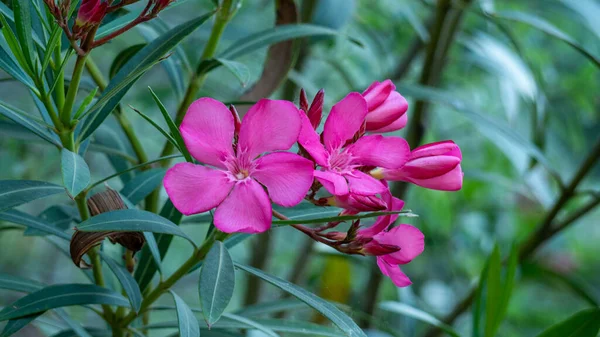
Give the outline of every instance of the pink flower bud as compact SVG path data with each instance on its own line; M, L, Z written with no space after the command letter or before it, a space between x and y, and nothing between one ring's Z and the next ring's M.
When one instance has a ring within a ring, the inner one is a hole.
M462 188L463 175L460 164L462 157L459 147L452 141L444 141L424 145L413 150L406 164L399 169L390 170L386 169L376 169L370 173L375 177L395 181L406 181L430 189L448 191L456 191Z
M300 90L299 105L301 110L305 113L307 113L309 108L308 100L306 94L305 90L303 88Z
M405 114L408 108L408 103L404 97L395 91L395 86L390 79L380 82L375 82L364 91L362 95L367 102L367 107L369 112L366 118L366 131L380 133L393 131L401 129L406 125L407 119Z
M76 21L76 27L81 27L91 25L95 25L100 24L106 13L108 7L108 3L101 0L83 0L79 8Z
M229 111L230 110L234 118L234 131L235 135L238 135L240 130L241 124L241 120L237 111L234 105L230 105Z
M339 207L343 208L347 211L352 213L387 210L387 204L383 199L379 198L374 195L370 196L363 196L351 193L339 196L334 196L334 204Z
M401 247L394 245L386 244L378 242L376 240L372 240L364 245L360 253L367 255L379 256L391 254L397 252L401 250Z
M323 106L324 98L324 90L322 89L317 92L307 112L308 117L314 129L318 127L321 121L322 115Z

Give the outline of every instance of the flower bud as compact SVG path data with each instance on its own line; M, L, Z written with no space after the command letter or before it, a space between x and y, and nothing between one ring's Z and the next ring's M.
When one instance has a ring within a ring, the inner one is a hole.
M96 25L100 23L106 14L108 6L108 3L101 0L83 0L79 8L74 29L83 27Z
M308 100L306 94L305 90L303 88L300 90L299 105L301 110L305 113L307 113L309 108Z
M320 89L314 97L309 109L306 112L309 119L314 129L318 127L321 122L324 98L324 89Z
M175 1L176 0L153 0L154 4L152 11L153 14L156 14L168 6L171 2Z
M229 108L232 114L234 119L235 135L238 135L241 127L241 119L239 116L239 114L236 109L234 105L230 105L230 108Z
M379 256L391 254L400 251L401 247L395 245L380 243L375 240L371 240L362 247L361 251L364 255L368 255Z
M334 205L343 208L348 211L353 213L375 211L379 211L387 209L387 204L383 199L379 198L374 195L370 196L363 196L351 193L350 194L339 196L334 196Z
M404 97L394 90L397 89L390 79L380 82L375 82L364 91L362 95L367 102L368 113L366 119L366 130L370 132L383 133L398 130L404 127L407 121L406 112L408 108L408 103Z
M371 175L377 178L383 178L387 180L410 182L419 186L435 190L452 191L456 191L462 188L463 173L460 165L462 157L459 147L452 141L443 141L424 145L413 150L406 164L402 168L392 170L384 169L376 169L371 171Z

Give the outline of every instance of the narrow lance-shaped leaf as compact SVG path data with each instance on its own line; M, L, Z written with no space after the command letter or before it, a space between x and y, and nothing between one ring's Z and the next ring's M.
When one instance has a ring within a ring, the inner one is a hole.
M18 210L7 210L0 213L0 220L6 221L17 224L21 225L41 231L48 234L54 235L62 239L70 240L71 236L65 232L57 228L47 221L39 217L35 217L26 213L22 212Z
M161 185L163 178L165 174L165 170L160 168L155 168L143 172L137 175L123 187L120 193L129 200L132 204L136 204L142 201L144 198Z
M581 311L561 322L552 326L537 336L538 337L596 337L600 329L600 308L589 308Z
M152 42L142 49L133 57L121 69L110 82L100 98L90 109L88 118L84 122L79 139L82 140L87 138L97 129L116 106L135 81L153 65L160 61L163 56L208 19L213 13L209 13L180 25L174 28Z
M170 292L174 299L176 307L178 321L179 335L181 337L200 337L200 329L198 321L191 310L183 300L177 295L172 291Z
M33 118L28 116L28 114L22 111L3 102L0 102L0 114L8 118L18 124L22 126L46 141L57 146L61 146L60 144L50 131L43 125L39 122L36 122ZM0 55L0 59L3 56ZM1 54L1 47L0 49L0 53Z
M162 274L162 264L160 252L156 239L153 233L145 232L143 234L147 244L144 248L149 250L160 274Z
M142 295L138 285L135 280L127 270L126 268L120 265L114 260L101 251L100 254L101 256L115 275L121 284L130 301L131 305L135 312L139 312L142 300Z
M110 290L91 284L62 284L46 287L21 298L3 309L0 313L0 321L21 317L49 310L55 308L74 305L97 304L103 304L121 306L129 306L128 300L122 296Z
M6 289L15 291L28 292L26 293L37 291L46 285L42 283L37 281L31 280L16 276L2 273L0 273L0 289Z
M0 337L8 337L15 334L20 330L32 322L43 313L36 313L31 315L9 320L0 334Z
M209 327L218 321L233 296L235 281L235 273L233 263L225 245L220 241L215 241L204 261L200 274L199 290L203 315Z
M413 318L439 328L451 336L456 337L460 337L460 335L449 326L441 321L430 314L424 311L411 306L404 303L388 301L380 304L380 307L385 310Z
M114 231L121 232L148 232L168 234L172 235L179 236L189 241L193 244L193 240L176 225L170 221L160 216L150 212L134 209L126 209L124 210L118 210L99 214L81 223L77 228L79 231L86 232Z
M332 304L318 297L310 292L287 281L265 273L252 267L236 263L236 268L243 270L266 281L288 293L296 297L322 314L330 320L350 337L358 336L363 337L367 336L352 319Z
M496 244L489 259L486 281L485 314L486 312L485 320L484 337L493 337L501 322L500 311L500 302L498 299L502 298L502 292L501 271L502 265L499 247Z
M90 184L91 175L88 166L83 158L77 154L63 148L61 152L61 168L63 180L63 183L71 196L75 197L85 189Z
M42 181L22 180L0 180L0 212L29 202L37 199L46 197L55 194L64 192L64 187Z
M17 30L17 35L24 55L30 65L33 65L34 55L33 49L32 28L30 1L32 0L13 0L13 9L15 17L15 22Z
M187 162L194 162L189 152L186 147L180 132L177 126L171 117L164 105L158 97L150 87L148 88L164 119L170 131L171 135L176 142L177 146L184 156Z
M5 50L0 46L0 68L13 78L35 91L37 91L34 84L26 73L19 67ZM0 18L2 17L0 14Z

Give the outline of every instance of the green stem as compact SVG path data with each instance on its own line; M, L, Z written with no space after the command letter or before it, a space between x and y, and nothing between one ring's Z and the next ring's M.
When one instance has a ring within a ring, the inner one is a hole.
M232 9L233 0L224 0L217 12L215 22L212 28L211 33L203 51L197 70L192 75L190 81L183 99L178 107L175 119L176 125L180 125L189 106L195 99L198 92L206 79L207 75L200 67L203 61L212 58L214 55L218 46L219 41L226 26L236 9ZM171 154L175 148L170 142L167 141L161 153L161 157ZM163 163L164 167L169 166L169 161Z
M57 82L55 90L55 100L58 110L62 111L64 104L65 100L64 83L64 71L59 71ZM60 65L62 63L61 52L61 42L59 38L56 47L54 51L54 56L56 65Z
M92 58L93 57L88 57L88 59L85 65L88 72L94 81L98 86L100 91L104 91L107 85L107 81L104 78L100 70Z
M142 302L140 309L140 312L144 312L165 292L171 287L181 278L189 273L199 262L203 260L210 249L214 245L215 240L222 237L214 231L204 242L199 248L195 250L193 255L180 266L170 277L165 280L160 282L153 290L149 292ZM124 317L120 324L121 327L127 327L138 315L135 311L131 311L128 315Z
M70 126L71 120L71 115L78 91L81 79L84 69L87 57L87 54L82 56L78 56L73 73L63 108L60 116L62 123L66 126Z

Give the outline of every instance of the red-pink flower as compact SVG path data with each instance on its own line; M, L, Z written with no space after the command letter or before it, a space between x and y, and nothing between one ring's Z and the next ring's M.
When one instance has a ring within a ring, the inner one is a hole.
M408 104L405 98L399 93L395 91L396 87L389 79L382 82L375 81L363 92L363 96L367 102L368 114L366 118L366 130L370 132L381 133L394 131L404 128L407 122L406 112L408 108Z
M462 189L463 173L460 165L462 157L460 149L453 141L448 140L424 145L415 149L411 152L410 157L406 164L400 168L391 170L387 169L377 169L371 172L373 176L393 181L407 181L423 187L436 190L451 191L456 191Z
M405 287L413 284L405 273L400 269L400 265L407 264L424 251L424 235L416 227L406 224L401 224L391 229L380 233L373 237L373 242L384 245L401 247L399 251L389 254L377 256L377 264L383 274L389 277L396 286L401 287Z
M237 148L232 147L235 131L235 123L233 114L223 103L210 98L201 98L190 106L180 128L186 146L192 156L200 162L211 166L196 165L191 163L179 163L168 170L164 180L164 186L175 207L184 214L189 215L203 212L216 208L214 215L214 224L219 230L229 233L236 232L257 233L269 230L272 220L272 209L270 200L279 205L289 207L296 205L303 199L313 182L313 163L298 155L287 152L264 153L276 151L287 150L297 141L301 126L300 121L301 112L290 102L264 99L257 102L248 112L243 119L239 131Z
M384 210L388 207L385 201L375 195L365 196L354 194L349 193L349 194L337 196L334 196L335 206L342 208L344 208L344 214L355 214L360 212L379 211Z
M101 0L83 0L79 8L76 20L76 26L96 25L100 23L106 14L108 3Z
M323 142L312 126L308 117L302 114L302 128L298 141L320 167L314 174L317 180L332 194L338 196L350 193L365 196L379 194L388 189L383 183L357 169L363 166L371 166L384 167L390 169L402 167L408 158L410 152L408 144L402 137L384 137L380 135L370 135L359 138L356 142L346 145L348 141L352 139L362 126L368 113L366 100L358 93L350 93L333 107L325 123L322 138Z

